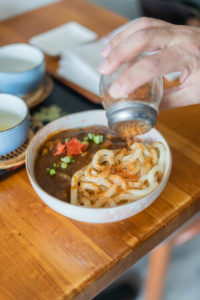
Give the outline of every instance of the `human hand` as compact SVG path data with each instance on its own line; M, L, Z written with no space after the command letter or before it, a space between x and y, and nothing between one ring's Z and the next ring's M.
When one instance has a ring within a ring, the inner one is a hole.
M200 28L196 27L182 26L175 25L159 20L147 18L141 18L116 36L102 52L105 59L103 63L100 65L99 70L102 74L108 74L114 71L119 65L136 57L142 52L147 51L160 51L152 55L144 57L135 63L117 80L112 85L109 92L112 97L119 98L125 94L129 94L139 87L157 77L173 72L181 72L180 86L165 90L163 100L160 107L166 109L200 103Z

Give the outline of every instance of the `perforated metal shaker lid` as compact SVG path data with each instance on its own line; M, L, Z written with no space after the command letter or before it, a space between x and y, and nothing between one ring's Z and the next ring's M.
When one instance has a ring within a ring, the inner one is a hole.
M106 113L108 120L108 124L110 128L117 130L121 135L124 130L129 130L131 135L137 135L142 134L148 131L155 126L157 119L157 115L158 113L156 109L148 104L137 101L119 101L108 109Z

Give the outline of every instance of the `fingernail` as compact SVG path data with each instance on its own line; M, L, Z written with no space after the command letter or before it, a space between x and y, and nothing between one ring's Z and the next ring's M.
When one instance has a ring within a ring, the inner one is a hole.
M109 54L111 49L111 45L109 43L101 52L101 53L103 57L107 57Z
M114 98L118 98L122 96L123 96L123 91L121 87L118 83L114 83L111 87L109 91L109 94L112 95L110 96Z
M98 72L104 73L107 69L109 64L107 60L104 60L102 64L100 65L98 69L100 71Z

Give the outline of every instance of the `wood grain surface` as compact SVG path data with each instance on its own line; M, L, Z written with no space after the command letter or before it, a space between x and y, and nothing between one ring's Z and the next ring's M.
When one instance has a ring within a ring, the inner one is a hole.
M196 214L200 209L200 105L161 112L159 116L158 128L168 141L171 148L173 159L172 172L167 186L161 195L151 206L141 213L127 220L116 223L97 225L78 222L68 219L58 214L46 206L37 196L31 186L24 168L0 182L0 287L0 300L63 299L89 300L114 280L123 272ZM69 21L74 20L95 31L101 35L106 33L123 23L125 19L83 0L69 0L53 4L1 23L0 28L0 45L17 42L27 42L29 37ZM57 62L47 60L47 66L49 73L53 69Z

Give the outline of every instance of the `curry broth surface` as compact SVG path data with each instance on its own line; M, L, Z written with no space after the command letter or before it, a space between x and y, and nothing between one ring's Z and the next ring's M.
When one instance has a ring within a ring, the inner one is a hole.
M113 131L105 126L93 126L91 127L65 130L50 136L43 144L39 149L35 162L34 172L36 179L38 183L46 192L55 197L61 200L69 202L70 192L71 178L73 174L91 161L93 156L98 150L103 149L119 149L123 148L127 146L126 142ZM56 145L60 142L64 143L67 138L71 138L76 137L78 140L83 141L83 138L87 136L89 132L92 133L104 136L103 143L99 144L89 141L89 145L87 150L85 153L78 155L74 155L73 157L76 161L72 163L68 164L67 169L62 169L61 167L57 167L55 175L51 176L47 173L47 168L52 168L54 163L58 165L61 161L61 158L66 156L68 154L57 155L59 156L52 156L56 151Z

